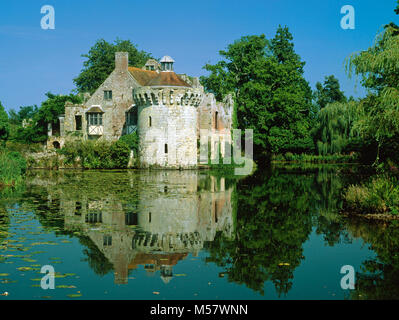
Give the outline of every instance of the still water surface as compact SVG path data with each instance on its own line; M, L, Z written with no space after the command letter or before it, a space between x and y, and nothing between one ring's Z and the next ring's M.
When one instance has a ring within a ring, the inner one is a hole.
M2 190L0 204L0 293L9 292L9 296L0 296L0 299L378 299L399 297L399 237L398 226L393 224L374 224L361 220L343 218L337 213L342 205L341 196L343 188L363 178L354 168L338 166L299 168L291 166L268 170L240 180L233 177L216 176L204 171L58 171L31 171L24 185L13 191ZM343 265L352 265L356 271L356 290L342 290L340 269ZM43 290L40 286L42 265L52 265L56 271L55 290Z

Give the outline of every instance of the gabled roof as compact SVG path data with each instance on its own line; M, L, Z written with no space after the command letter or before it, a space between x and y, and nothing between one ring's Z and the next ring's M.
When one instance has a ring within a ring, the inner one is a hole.
M188 83L181 79L176 73L172 72L160 72L145 70L138 68L133 67L129 67L128 70L131 74L141 86L173 86L192 87Z
M104 111L101 107L100 105L94 105L90 107L89 110L86 111L86 113L104 113Z

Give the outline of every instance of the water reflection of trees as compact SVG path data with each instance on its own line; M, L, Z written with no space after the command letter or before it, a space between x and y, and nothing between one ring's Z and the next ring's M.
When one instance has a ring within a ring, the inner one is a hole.
M360 271L356 273L356 282L355 289L351 294L351 299L384 300L399 299L399 221L389 222L372 222L361 219L352 219L347 221L346 226L353 237L363 239L377 255L368 259L363 262Z
M18 202L16 199L20 198L24 191L25 190L24 185L20 184L15 187L10 187L0 188L0 247L3 240L7 238L10 224L9 210L18 206ZM0 255L0 261L3 259Z
M229 280L245 285L263 294L264 281L272 281L279 295L287 293L292 286L293 273L303 258L303 251L302 246L309 236L312 227L310 211L311 202L309 188L312 181L311 176L298 179L293 175L281 175L275 172L265 175L260 174L246 179L237 185L237 201L238 205L237 218L234 241L219 236L214 242L206 244L210 254L208 260L224 267Z
M238 183L237 189L238 207L234 240L225 239L221 236L217 237L214 242L206 244L211 256L207 260L216 263L224 268L229 280L244 285L264 295L264 281L272 281L279 296L287 294L293 285L293 274L303 258L303 245L314 227L317 234L322 234L327 244L331 246L342 241L348 242L349 238L343 226L343 221L338 212L342 205L341 194L343 188L349 181L350 175L338 175L335 168L311 166L307 168L293 166L289 168L279 168L250 177Z
M356 176L343 172L337 173L337 168L311 166L307 168L291 166L260 172L237 182L233 179L212 177L205 173L183 172L131 173L99 172L85 173L67 172L61 173L37 172L30 178L23 203L31 205L43 226L56 232L77 237L84 248L87 263L96 274L103 275L113 270L119 276L114 280L120 283L126 283L130 271L141 265L149 272L160 271L163 280L168 283L173 275L172 267L190 253L194 255L204 248L208 253L207 262L213 262L225 269L222 273L229 281L244 285L263 295L265 281L272 281L279 296L288 294L294 283L294 272L303 260L303 245L313 230L324 238L326 244L332 246L342 241L350 242L345 220L337 214L342 205L341 195L343 189ZM383 262L386 274L396 283L396 268L391 273L387 263ZM378 276L380 266L374 263L364 264ZM382 234L375 239L364 240L382 244L386 235ZM363 288L369 288L372 282L363 281ZM384 278L373 278L383 283Z

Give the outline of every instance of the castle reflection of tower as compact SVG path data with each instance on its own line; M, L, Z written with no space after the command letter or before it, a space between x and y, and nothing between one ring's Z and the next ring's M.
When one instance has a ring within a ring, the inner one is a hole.
M101 199L92 195L93 186L82 187L74 197L69 191L60 191L60 209L65 217L65 227L70 230L79 230L90 238L96 246L113 265L116 283L120 284L127 283L129 271L143 265L149 276L158 270L163 281L167 283L173 278L173 266L190 254L196 256L203 247L205 241L213 241L217 232L222 232L229 238L233 233L233 207L231 199L234 187L226 188L224 179L193 171L149 171L151 172L130 173L130 185L137 189L137 197L128 201L121 201L118 193L103 183Z

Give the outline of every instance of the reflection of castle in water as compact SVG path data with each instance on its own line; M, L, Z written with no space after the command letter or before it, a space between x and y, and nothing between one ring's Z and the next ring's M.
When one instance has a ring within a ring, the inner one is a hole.
M203 247L205 241L213 241L217 232L223 232L226 237L232 237L233 223L232 186L227 186L226 178L218 178L194 171L157 171L153 172L128 173L130 184L137 194L131 195L130 199L122 199L112 186L101 186L103 196L94 196L84 186L76 194L67 190L59 192L60 210L65 216L65 229L70 230L79 230L89 237L103 254L113 265L115 273L115 283L127 283L129 270L135 269L142 264L149 274L159 271L164 282L169 282L173 275L172 267L191 253L195 257ZM61 184L56 186L63 188Z

